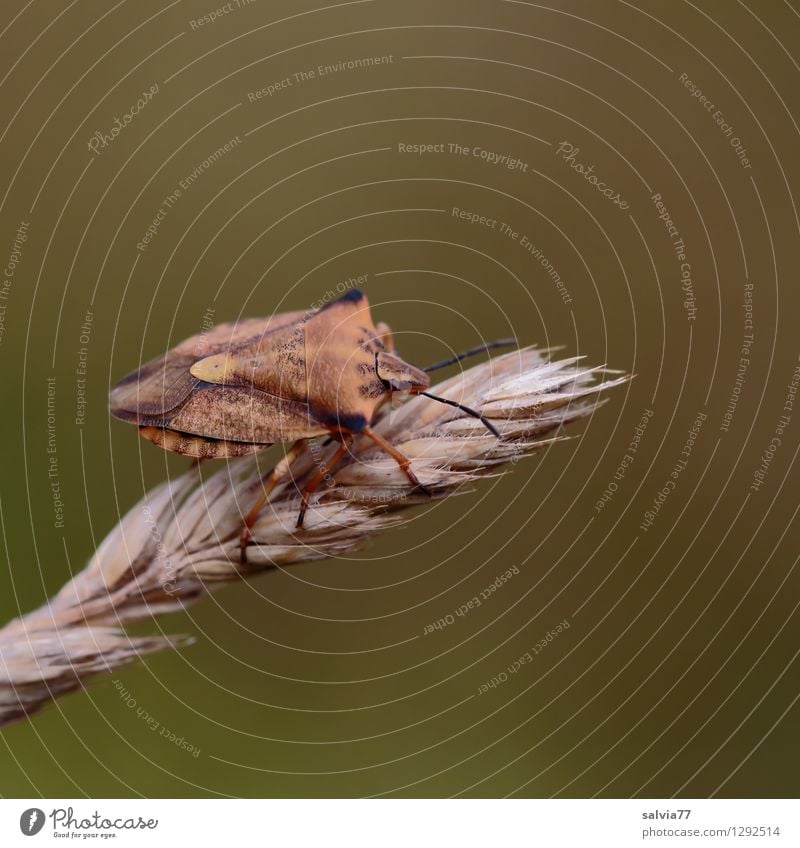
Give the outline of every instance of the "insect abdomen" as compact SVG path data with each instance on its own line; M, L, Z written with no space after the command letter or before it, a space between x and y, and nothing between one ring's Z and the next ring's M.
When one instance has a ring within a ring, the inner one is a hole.
M165 428L145 426L139 428L140 434L146 439L166 450L191 457L205 459L217 459L242 456L252 454L264 449L270 446L265 444L252 444L214 439L210 439Z

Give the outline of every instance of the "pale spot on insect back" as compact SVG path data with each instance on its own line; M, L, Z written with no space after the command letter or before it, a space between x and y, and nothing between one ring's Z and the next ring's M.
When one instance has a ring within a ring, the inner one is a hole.
M202 381L215 384L224 384L232 379L237 362L238 361L228 354L217 354L202 359L192 365L190 369L191 375Z

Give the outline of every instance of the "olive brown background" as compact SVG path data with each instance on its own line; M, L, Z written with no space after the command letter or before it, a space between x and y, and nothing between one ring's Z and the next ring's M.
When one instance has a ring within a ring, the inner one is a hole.
M1 7L0 253L2 621L40 604L64 583L147 488L187 467L107 415L108 385L209 322L307 307L361 275L376 318L392 324L404 355L419 365L487 339L510 335L637 375L564 441L456 499L417 509L358 556L303 565L226 587L184 612L136 626L136 632L190 633L195 644L109 674L1 733L0 793L6 796L767 796L797 795L798 649L798 354L798 126L800 10L791 2L518 2L454 0L91 2L34 2ZM510 569L513 575L467 615L454 613ZM569 623L517 672L507 670L562 622ZM52 456L63 514L53 499Z

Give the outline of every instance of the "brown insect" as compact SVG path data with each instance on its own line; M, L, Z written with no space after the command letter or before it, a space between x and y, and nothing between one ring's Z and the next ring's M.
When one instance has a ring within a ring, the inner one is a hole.
M166 450L201 459L218 459L255 453L277 443L294 442L289 450L265 479L261 494L244 520L240 543L243 563L251 527L273 488L289 472L291 464L307 447L309 440L324 434L341 443L331 459L308 480L302 492L297 527L302 526L310 496L347 451L355 437L362 434L391 455L417 490L427 493L410 467L409 459L370 428L378 409L396 393L420 394L456 407L481 421L496 437L500 433L482 415L456 402L430 394L428 372L488 348L513 343L513 339L489 343L421 370L405 361L395 352L391 330L385 323L374 324L366 296L360 290L352 290L317 310L277 314L265 319L248 319L220 325L189 339L122 379L110 393L110 412L117 418L137 424L141 435Z

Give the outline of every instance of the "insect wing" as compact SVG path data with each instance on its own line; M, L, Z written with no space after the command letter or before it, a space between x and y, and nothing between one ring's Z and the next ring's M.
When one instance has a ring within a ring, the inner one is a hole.
M169 427L177 431L222 440L255 444L271 444L322 435L328 430L314 419L307 404L294 400L277 397L253 387L221 386L204 383L193 391L181 408L171 419Z
M189 369L200 359L222 351L239 349L303 317L304 312L290 312L275 315L267 319L247 319L218 325L206 332L190 337L164 355L149 362L120 381L110 393L110 411L115 417L142 424L151 423L155 426L164 426L164 420L186 400L199 382Z

